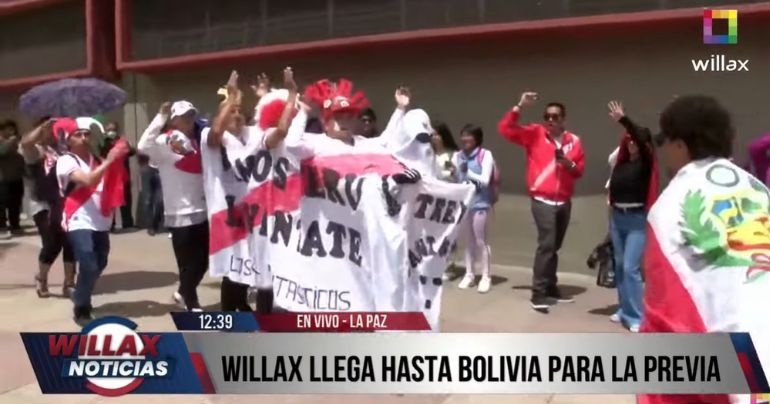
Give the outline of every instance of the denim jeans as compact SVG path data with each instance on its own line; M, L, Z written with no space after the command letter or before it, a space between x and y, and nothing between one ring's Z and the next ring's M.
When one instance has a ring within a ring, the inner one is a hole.
M67 233L68 238L72 247L75 258L78 264L78 272L74 291L71 298L76 308L91 307L91 296L97 280L107 265L109 251L110 249L109 236L109 232L100 232L88 230L75 230Z
M613 208L610 223L610 232L614 251L615 267L615 276L620 308L618 312L623 323L628 327L639 326L642 320L642 311L643 283L640 266L645 242L646 213L642 210L625 212Z

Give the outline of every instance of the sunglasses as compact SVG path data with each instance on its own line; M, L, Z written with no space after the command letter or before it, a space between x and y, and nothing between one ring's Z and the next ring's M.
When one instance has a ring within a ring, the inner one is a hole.
M557 121L561 119L561 115L560 114L550 113L546 113L543 115L543 119L546 121Z

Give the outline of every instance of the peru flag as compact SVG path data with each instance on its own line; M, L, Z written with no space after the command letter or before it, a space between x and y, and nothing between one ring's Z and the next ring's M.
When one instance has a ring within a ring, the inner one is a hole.
M650 211L648 218L646 248L642 265L646 278L642 332L668 332L691 333L716 332L749 332L764 372L744 369L750 388L768 384L765 375L770 367L770 193L765 186L743 170L726 159L707 159L692 162L678 172ZM666 403L750 403L750 396L728 395L695 396L691 395L639 395L639 403L651 404Z

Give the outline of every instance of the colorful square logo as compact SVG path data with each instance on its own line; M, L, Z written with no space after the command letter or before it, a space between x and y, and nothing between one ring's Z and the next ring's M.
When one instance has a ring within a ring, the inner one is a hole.
M751 402L751 404L766 404L770 403L770 394L755 394L757 395L752 395Z
M737 10L704 10L703 23L703 40L705 44L737 44L738 18L738 14ZM726 21L726 33L724 29L718 30L723 32L714 32L715 25L718 24L723 28Z

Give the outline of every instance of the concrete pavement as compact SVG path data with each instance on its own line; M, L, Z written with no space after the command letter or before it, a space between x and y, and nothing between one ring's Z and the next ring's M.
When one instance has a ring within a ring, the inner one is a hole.
M5 319L0 325L0 356L5 362L0 368L0 403L135 403L150 404L181 400L186 403L206 403L219 404L251 402L268 403L322 403L353 402L415 404L551 403L556 404L603 403L607 404L635 402L632 396L496 396L488 395L352 396L304 395L288 396L130 396L112 399L95 396L42 396L18 334L22 331L77 331L78 327L71 321L71 303L58 296L39 300L34 292L32 278L35 270L39 241L35 234L0 242L0 318ZM591 276L573 273L562 273L559 278L565 293L576 296L576 303L557 306L547 315L534 312L528 307L530 270L519 267L494 265L494 285L490 293L482 295L472 290L458 290L456 279L445 288L440 329L445 332L627 332L606 319L614 311L615 291L595 287ZM126 316L138 323L141 330L170 331L175 329L168 313L176 308L170 299L178 281L170 241L163 235L149 237L144 231L111 236L112 250L108 267L97 286L94 302L96 316L113 315ZM201 301L209 309L216 310L218 306L218 281L207 278L200 288ZM52 293L60 294L62 276L61 265L56 263L50 280ZM494 261L498 263L497 257L516 250L493 247Z

